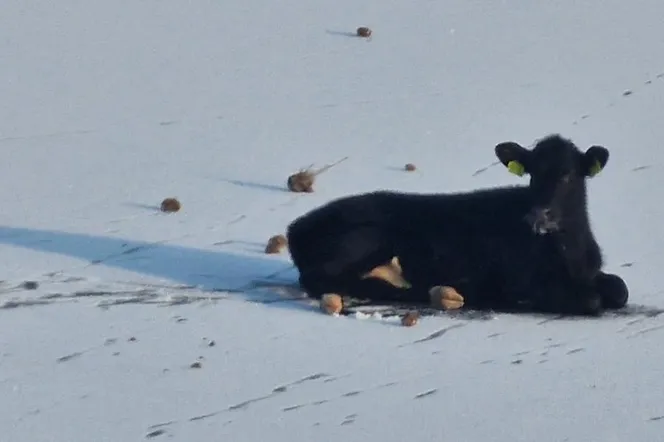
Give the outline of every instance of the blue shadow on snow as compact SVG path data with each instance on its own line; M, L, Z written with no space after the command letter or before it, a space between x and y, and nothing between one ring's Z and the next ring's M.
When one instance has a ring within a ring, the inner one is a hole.
M248 300L265 300L266 296L253 296L251 292L253 282L257 280L265 281L270 275L296 272L289 263L276 257L263 256L259 257L244 255L221 250L214 251L191 248L181 246L67 232L0 226L0 244L15 246L42 252L55 253L88 261L92 264L107 266L166 279L187 285L196 286L203 290L217 290L242 291L249 288L248 293L242 295ZM297 276L282 277L274 282L289 285L297 284ZM281 298L275 293L270 300L275 300ZM277 302L274 305L285 304L294 304Z

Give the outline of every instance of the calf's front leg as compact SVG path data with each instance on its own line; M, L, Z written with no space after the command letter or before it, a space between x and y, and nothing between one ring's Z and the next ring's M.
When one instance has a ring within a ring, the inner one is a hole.
M534 304L535 310L547 313L559 314L577 316L597 316L601 315L602 307L602 300L593 283L584 281L572 281L568 280L563 283L559 282L545 282L540 285L534 300Z
M608 309L620 309L626 305L629 297L629 290L624 280L619 276L614 274L599 272L595 279L595 287L601 298L603 308Z

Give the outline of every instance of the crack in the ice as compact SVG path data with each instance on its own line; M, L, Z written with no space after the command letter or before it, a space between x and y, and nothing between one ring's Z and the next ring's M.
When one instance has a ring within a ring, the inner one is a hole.
M75 352L61 357L56 360L57 363L67 362L71 360L79 357L85 354L85 351L81 352Z
M314 373L316 374L309 375L296 381L273 388L273 393L277 393L284 392L290 387L302 384L302 383L314 380L325 378L330 378L331 375L324 373Z
M550 322L556 321L564 318L564 315L554 315L556 316L549 317L537 323L537 325L542 325L546 324Z
M664 324L655 326L643 329L636 332L629 336L628 338L632 338L659 330L664 329Z
M169 422L165 422L152 425L147 428L151 430L155 429L171 425L175 423L175 421L167 421Z
M223 412L223 410L221 411L213 412L205 414L192 417L188 419L191 422L202 420L219 415Z
M272 393L267 395L252 399L247 400L237 404L229 406L226 411L231 411L244 410L248 408L251 404L265 400L271 398L274 394Z
M433 395L437 393L438 391L438 389L432 389L418 394L413 398L415 399L419 399Z
M495 162L493 162L487 166L481 168L476 170L472 175L473 177L485 172L491 168L501 163L498 161Z
M432 333L426 337L413 341L411 345L425 342L433 340L441 337L451 330L465 326L465 323L457 323L444 328Z
M149 439L162 435L166 433L166 431L162 429L158 429L148 433L145 437L148 439Z
M12 309L22 307L27 307L44 305L48 305L52 304L52 301L35 299L26 299L24 300L9 300L4 302L0 305L0 309Z

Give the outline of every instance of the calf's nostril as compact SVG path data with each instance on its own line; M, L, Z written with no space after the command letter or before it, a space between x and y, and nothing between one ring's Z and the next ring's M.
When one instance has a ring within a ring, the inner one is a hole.
M551 209L549 208L539 208L534 210L534 217L537 219L543 220L547 220L551 218Z

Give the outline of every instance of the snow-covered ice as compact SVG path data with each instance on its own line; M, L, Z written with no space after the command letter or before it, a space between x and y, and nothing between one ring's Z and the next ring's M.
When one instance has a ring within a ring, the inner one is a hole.
M534 316L499 315L489 320L430 316L411 328L376 318L328 317L302 302L285 302L282 294L252 285L256 279L292 282L298 277L287 255L264 255L267 238L283 232L291 219L337 196L379 188L419 191L449 191L516 183L520 180L494 164L493 145L510 139L527 145L555 131L584 147L601 143L612 152L607 168L589 183L591 221L606 257L606 268L623 276L631 288L630 304L664 308L664 286L658 281L664 261L661 193L664 158L664 62L661 55L663 3L655 0L587 0L583 2L324 0L313 3L256 0L188 3L175 1L53 2L6 0L0 15L0 342L0 441L49 442L166 440L281 441L418 441L659 442L664 431L663 317L645 315L550 321ZM349 157L317 178L314 194L287 193L286 176L311 164L319 167ZM182 212L160 214L159 202L170 195L182 200ZM360 25L373 29L371 40L351 36ZM414 173L401 170L408 161L418 166ZM25 280L38 283L33 291L24 286Z

